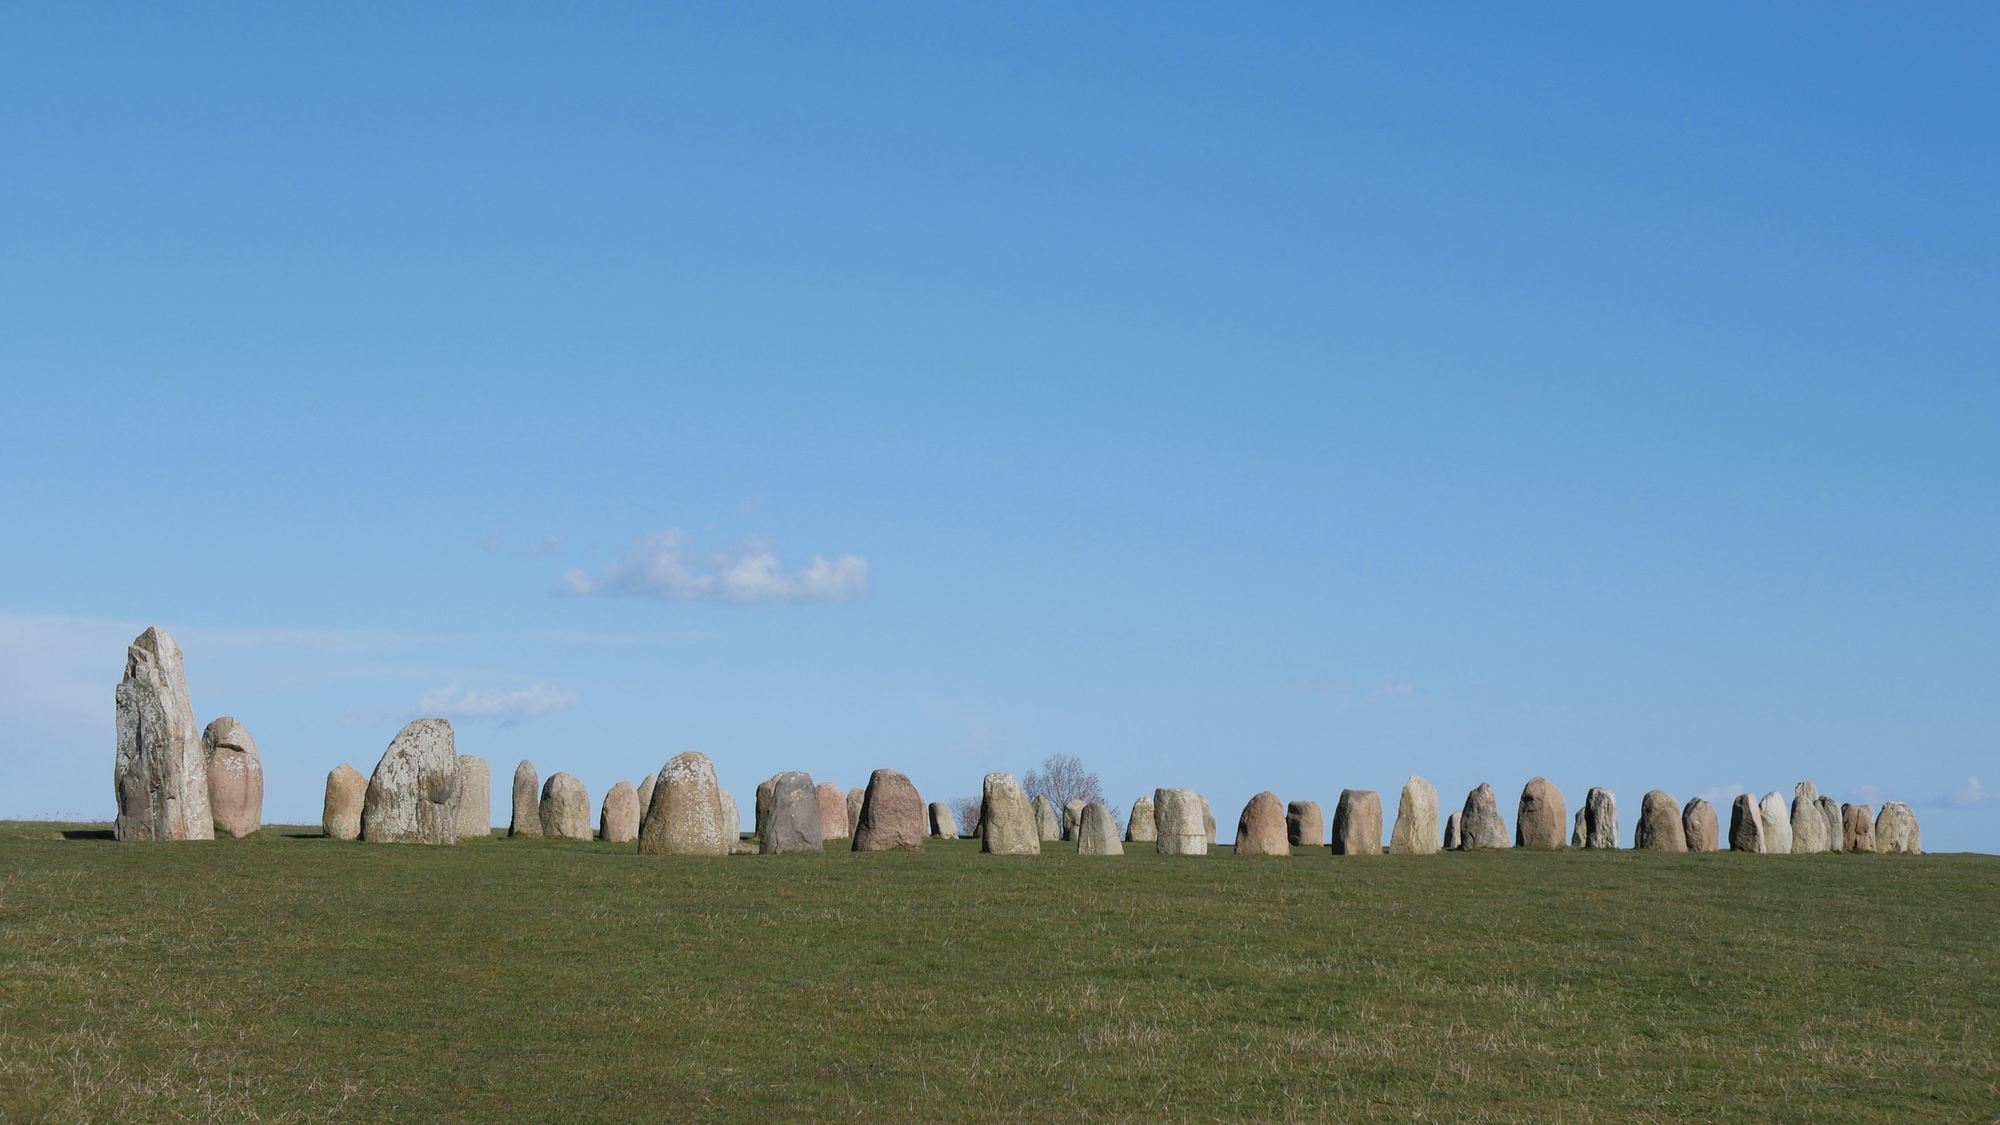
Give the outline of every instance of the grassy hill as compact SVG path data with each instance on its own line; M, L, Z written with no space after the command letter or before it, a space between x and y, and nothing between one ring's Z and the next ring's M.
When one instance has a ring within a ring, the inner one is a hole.
M1418 857L1168 857L982 857L975 842L936 843L924 854L640 858L629 846L498 839L442 849L335 842L302 828L212 844L127 845L86 838L94 826L0 825L0 1121L938 1121L1990 1122L2000 1111L2000 857L1509 852Z

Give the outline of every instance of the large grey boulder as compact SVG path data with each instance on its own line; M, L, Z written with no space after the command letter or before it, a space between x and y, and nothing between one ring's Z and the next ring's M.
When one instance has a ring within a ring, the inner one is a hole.
M786 771L774 776L771 805L760 841L761 851L766 854L824 850L824 840L820 821L816 788L809 774L802 771Z
M1389 854L1433 854L1439 850L1440 828L1438 797L1435 788L1425 779L1412 774L1401 791L1397 818L1391 834Z
M460 843L475 839L488 839L491 835L491 764L482 757L460 754L458 759L461 782L461 796L455 831L456 838Z
M846 797L848 838L852 839L858 831L866 794L865 787L856 787L847 791Z
M1921 854L1919 825L1910 806L1902 802L1891 801L1885 803L1874 819L1874 851L1884 853Z
M648 855L729 856L736 838L730 834L721 790L712 761L700 752L684 752L671 758L658 773L652 802L641 821L638 838L638 853ZM763 851L816 850L820 848L818 802L810 776L797 772L778 774L770 825L762 840Z
M1274 793L1265 790L1252 797L1240 815L1234 842L1234 854L1241 856L1290 856L1290 847L1287 835L1284 807Z
M1040 855L1042 837L1035 812L1024 792L1011 774L996 772L985 775L982 788L982 804L980 818L982 852L1001 855Z
M452 727L445 719L422 719L407 724L391 742L371 776L364 799L361 838L369 842L445 845L456 844L456 826L462 788Z
M564 772L558 772L544 782L538 809L538 817L544 838L588 841L593 838L591 826L591 805L585 785L577 778Z
M1842 808L1843 850L1852 851L1873 852L1875 848L1873 839L1874 811L1870 805L1844 804Z
M1382 852L1383 817L1380 797L1374 790L1343 790L1336 807L1332 836L1332 855L1376 855Z
M1126 838L1126 842L1154 842L1157 837L1157 827L1153 800L1151 796L1142 796L1134 800L1128 816Z
M1078 838L1077 834L1080 830L1082 814L1087 802L1081 798L1073 798L1065 803L1062 809L1063 839L1074 841Z
M864 795L864 800L852 847L855 852L874 852L894 850L923 851L927 831L925 803L907 776L890 769L877 769L872 773Z
M1089 801L1079 817L1078 838L1078 855L1122 855L1123 851L1115 819L1108 805L1101 801Z
M540 780L536 769L530 761L524 759L517 766L512 780L509 837L539 838L543 835L539 810Z
M260 826L263 795L263 774L256 744L244 725L232 716L212 721L204 731L202 739L214 831L240 839L257 831Z
M1504 820L1497 808L1497 796L1490 783L1483 782L1468 794L1461 816L1461 850L1496 850L1509 848L1510 843Z
M1751 794L1738 794L1733 800L1729 836L1729 846L1731 850L1757 854L1763 853L1766 849L1761 811L1756 800Z
M1447 851L1462 850L1463 843L1462 824L1463 815L1461 811L1455 811L1450 814L1445 823L1442 836L1442 848Z
M1038 795L1032 799L1031 805L1039 839L1043 841L1053 841L1060 840L1062 835L1060 814L1046 796Z
M1825 818L1818 805L1818 796L1815 785L1810 780L1797 784L1790 812L1793 854L1819 854L1828 850L1828 833Z
M1786 803L1778 791L1773 791L1764 797L1760 803L1760 815L1762 819L1766 852L1770 854L1789 854L1793 849L1793 840Z
M1515 843L1520 847L1541 850L1560 850L1564 845L1564 829L1570 826L1566 803L1559 789L1542 777L1534 777L1524 787L1518 805Z
M1287 804L1286 816L1288 841L1293 846L1317 847L1326 844L1326 829L1321 808L1315 801L1294 801Z
M941 802L934 802L929 805L931 835L946 839L956 839L959 833L955 816L949 804Z
M1843 850L1842 842L1843 836L1840 807L1840 803L1828 796L1822 795L1817 798L1816 803L1827 828L1827 850L1831 852L1839 852Z
M1635 849L1682 853L1688 850L1678 801L1663 790L1654 790L1644 794L1635 835Z
M608 790L601 808L598 837L608 843L631 843L637 839L641 818L637 787L627 781L618 781Z
M168 632L151 626L129 645L123 679L115 691L116 750L113 781L118 810L113 833L117 840L209 840L215 835L201 729L196 725L185 679L181 650Z
M368 783L368 778L349 765L343 764L330 771L327 779L322 824L324 835L335 839L354 840L359 838L361 830L361 819Z
M1618 849L1620 829L1615 793L1609 789L1594 787L1587 792L1584 810L1584 847L1595 849Z
M833 782L823 782L816 787L816 796L821 824L822 841L850 840L853 835L849 822L848 807L848 794Z
M1701 797L1691 798L1682 811L1681 816L1685 846L1688 852L1718 852L1720 844L1719 820L1711 804Z
M1162 788L1155 790L1153 798L1157 833L1155 842L1157 853L1175 855L1206 855L1209 833L1204 822L1205 804L1199 794L1189 788Z

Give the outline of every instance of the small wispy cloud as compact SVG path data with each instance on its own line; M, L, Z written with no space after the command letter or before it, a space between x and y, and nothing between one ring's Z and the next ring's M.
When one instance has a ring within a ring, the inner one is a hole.
M495 722L504 727L511 727L524 721L568 709L578 701L577 693L540 682L512 691L498 690L461 689L454 684L424 692L414 707L397 706L350 711L342 717L346 725L357 725L384 721L407 722L422 718L444 718L456 723Z
M1955 786L1940 799L1940 803L1948 807L1961 808L2000 806L2000 793L1986 790L1978 778L1974 776L1968 778L1965 783Z
M787 572L764 540L747 539L722 552L691 551L686 534L677 528L648 533L624 549L617 560L605 565L597 575L574 568L563 574L564 591L575 596L636 596L676 602L706 602L726 604L789 603L837 603L855 600L865 594L868 563L863 557L846 553L833 560L815 554L805 567Z
M1710 789L1699 795L1716 808L1726 808L1732 804L1736 796L1749 792L1742 783L1737 782L1724 786Z

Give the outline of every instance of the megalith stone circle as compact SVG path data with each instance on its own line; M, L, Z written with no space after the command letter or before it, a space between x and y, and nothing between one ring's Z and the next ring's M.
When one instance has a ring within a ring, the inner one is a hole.
M406 725L390 743L369 780L363 804L361 839L368 842L448 845L456 843L456 826L462 787L452 726L445 719L420 719Z
M1179 855L1206 855L1209 836L1204 820L1205 804L1199 794L1189 788L1161 788L1155 790L1153 798L1157 831L1155 843L1158 854Z
M1397 818L1391 834L1389 853L1395 855L1421 855L1434 854L1439 850L1441 825L1437 790L1426 780L1412 774L1401 790Z
M1652 790L1643 796L1635 837L1634 848L1653 851L1681 853L1688 851L1678 801L1663 790Z
M202 743L208 781L211 814L214 831L239 839L256 832L260 827L264 785L260 758L255 741L242 723L232 716L213 720L203 732Z
M926 807L920 795L906 775L892 769L877 769L872 773L866 789L858 824L853 836L852 850L858 852L875 852L895 850L923 851L927 834Z
M461 783L461 795L455 831L456 839L461 843L475 839L488 839L491 835L491 806L492 788L490 763L482 757L460 754L458 760Z
M538 817L544 838L587 841L593 838L591 826L591 805L586 787L581 780L565 772L559 772L550 776L544 783L538 808Z
M1564 845L1565 829L1571 827L1566 803L1559 789L1542 777L1535 777L1526 784L1519 799L1517 814L1515 844L1520 847L1539 850L1560 850Z
M1265 791L1253 796L1242 810L1236 830L1233 853L1240 856L1290 856L1284 806L1273 792Z
M1380 797L1375 791L1345 789L1337 802L1332 833L1332 855L1377 855L1382 853L1383 818Z
M982 787L981 828L981 852L999 855L1040 855L1042 837L1035 810L1014 777L1004 771L985 774Z
M1086 804L1080 817L1078 832L1078 855L1123 855L1123 850L1115 818L1107 803L1094 799Z
M215 832L201 729L196 725L187 687L180 647L165 630L150 626L129 645L123 679L115 691L116 756L114 766L114 786L117 808L113 837L122 841L179 840L211 840Z
M729 833L722 793L712 761L703 753L690 751L675 755L658 771L652 802L639 823L638 850L641 855L728 856L735 841ZM770 826L761 841L764 852L820 848L818 801L810 776L802 773L779 774ZM799 847L774 846L774 836L790 842L787 832L809 832L810 844Z

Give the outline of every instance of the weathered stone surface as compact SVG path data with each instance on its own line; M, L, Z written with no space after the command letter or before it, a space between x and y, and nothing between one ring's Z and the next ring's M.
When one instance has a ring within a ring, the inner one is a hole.
M202 742L207 774L213 830L239 839L257 831L260 826L263 795L263 774L256 744L243 724L233 717L215 719L204 731Z
M509 837L527 837L538 838L542 836L539 808L540 780L536 769L530 761L524 759L518 764L512 781Z
M1773 791L1763 798L1759 806L1765 842L1765 851L1769 854L1790 854L1793 842L1786 803L1779 792Z
M778 775L774 775L758 786L755 795L755 834L761 839L769 819Z
M491 838L491 764L482 757L460 754L458 760L461 783L461 794L455 833L458 842Z
M1045 796L1037 795L1030 801L1039 839L1043 841L1055 841L1061 839L1061 819L1059 813Z
M1497 808L1497 796L1490 783L1483 782L1468 794L1462 813L1460 824L1461 838L1460 847L1464 850L1493 850L1504 849L1510 846L1504 820Z
M1688 850L1678 801L1663 790L1654 790L1644 794L1635 835L1634 848L1653 851L1683 853Z
M1383 819L1380 797L1374 790L1343 790L1337 803L1332 834L1332 855L1376 855L1382 852Z
M982 790L981 828L982 852L1003 855L1040 855L1042 838L1035 811L1013 775L997 772L985 775Z
M1594 787L1587 792L1584 810L1584 847L1596 849L1619 849L1620 827L1615 793L1609 789Z
M1455 811L1450 814L1445 823L1442 836L1442 846L1445 851L1461 850L1463 841L1462 832L1462 812Z
M1319 847L1326 843L1326 829L1321 808L1315 801L1294 801L1288 803L1286 819L1288 840L1292 846Z
M956 839L959 833L955 817L950 806L942 802L934 802L929 805L929 813L931 832L933 836L948 839Z
M739 807L732 793L723 788L719 793L723 811L723 830L725 839L733 848L741 842L741 825ZM642 803L641 810L650 807Z
M1697 797L1690 800L1683 809L1681 815L1685 848L1689 852L1714 852L1719 850L1720 844L1719 820L1712 805L1703 798Z
M1825 818L1818 806L1818 795L1814 783L1807 781L1797 784L1790 812L1793 854L1815 854L1827 851L1829 841Z
M598 836L602 841L612 843L631 843L637 839L641 817L637 787L627 781L619 781L608 790L601 808Z
M113 783L118 810L113 833L118 840L179 840L214 839L214 827L201 729L196 725L185 680L181 650L169 634L154 626L141 634L128 648L124 677L115 692L116 748Z
M1064 804L1062 809L1063 831L1063 839L1074 841L1078 839L1082 814L1087 802L1080 798L1074 798Z
M1761 854L1766 850L1762 813L1754 796L1746 793L1737 795L1733 801L1729 837L1729 847L1733 851Z
M1396 855L1419 854L1433 854L1439 850L1440 828L1438 797L1435 788L1425 779L1412 774L1401 791L1397 818L1391 834L1389 852Z
M1199 798L1206 834L1206 841L1208 845L1213 846L1218 842L1218 829L1216 820L1204 796Z
M822 840L827 842L852 839L853 834L850 828L848 812L848 795L832 782L819 783L816 789L816 798L820 814Z
M1831 852L1839 852L1843 850L1843 836L1840 803L1825 795L1817 797L1816 804L1827 827L1827 850Z
M1078 831L1078 855L1122 855L1123 851L1115 819L1108 805L1101 801L1092 801L1087 803L1080 816Z
M1206 855L1209 836L1204 820L1205 802L1194 790L1185 788L1156 788L1153 798L1156 824L1156 851L1161 854Z
M1572 848L1584 848L1585 834L1585 808L1579 807L1574 814L1570 844Z
M1151 796L1142 796L1134 800L1128 816L1126 842L1154 842L1157 837L1154 803Z
M1540 850L1560 850L1564 845L1563 827L1569 827L1569 816L1565 800L1559 789L1542 777L1534 777L1524 787L1518 805L1515 844L1521 847Z
M560 771L547 779L543 786L538 812L543 837L555 839L588 840L593 838L590 819L590 804L587 789L581 781L572 775Z
M873 852L895 850L923 851L927 830L926 805L908 777L892 769L877 769L872 773L865 792L861 815L853 839L852 851Z
M1874 851L1884 853L1921 854L1919 825L1910 806L1902 802L1885 802L1874 821Z
M353 767L343 764L330 771L327 779L322 824L324 835L335 839L354 840L359 838L361 830L361 817L369 780Z
M651 800L657 784L657 774L647 774L637 785L637 805L642 823L651 806Z
M369 842L447 845L456 843L456 826L462 788L452 727L445 719L423 719L407 724L389 745L370 778L364 799L361 838Z
M640 855L727 856L736 840L729 832L721 790L712 761L700 752L683 752L672 757L658 773L652 802L642 818L637 841ZM761 843L764 851L798 850L788 846L773 846L775 836L788 844L799 831L809 833L811 851L820 848L818 802L810 776L796 772L778 774L770 823Z
M1843 851L1874 852L1874 809L1868 805L1844 804L1842 808Z
M865 787L856 787L848 791L846 795L848 838L852 838L858 830L866 794Z
M1234 841L1234 854L1241 856L1290 856L1290 845L1287 837L1284 807L1274 793L1264 791L1253 796L1244 808L1239 818Z

